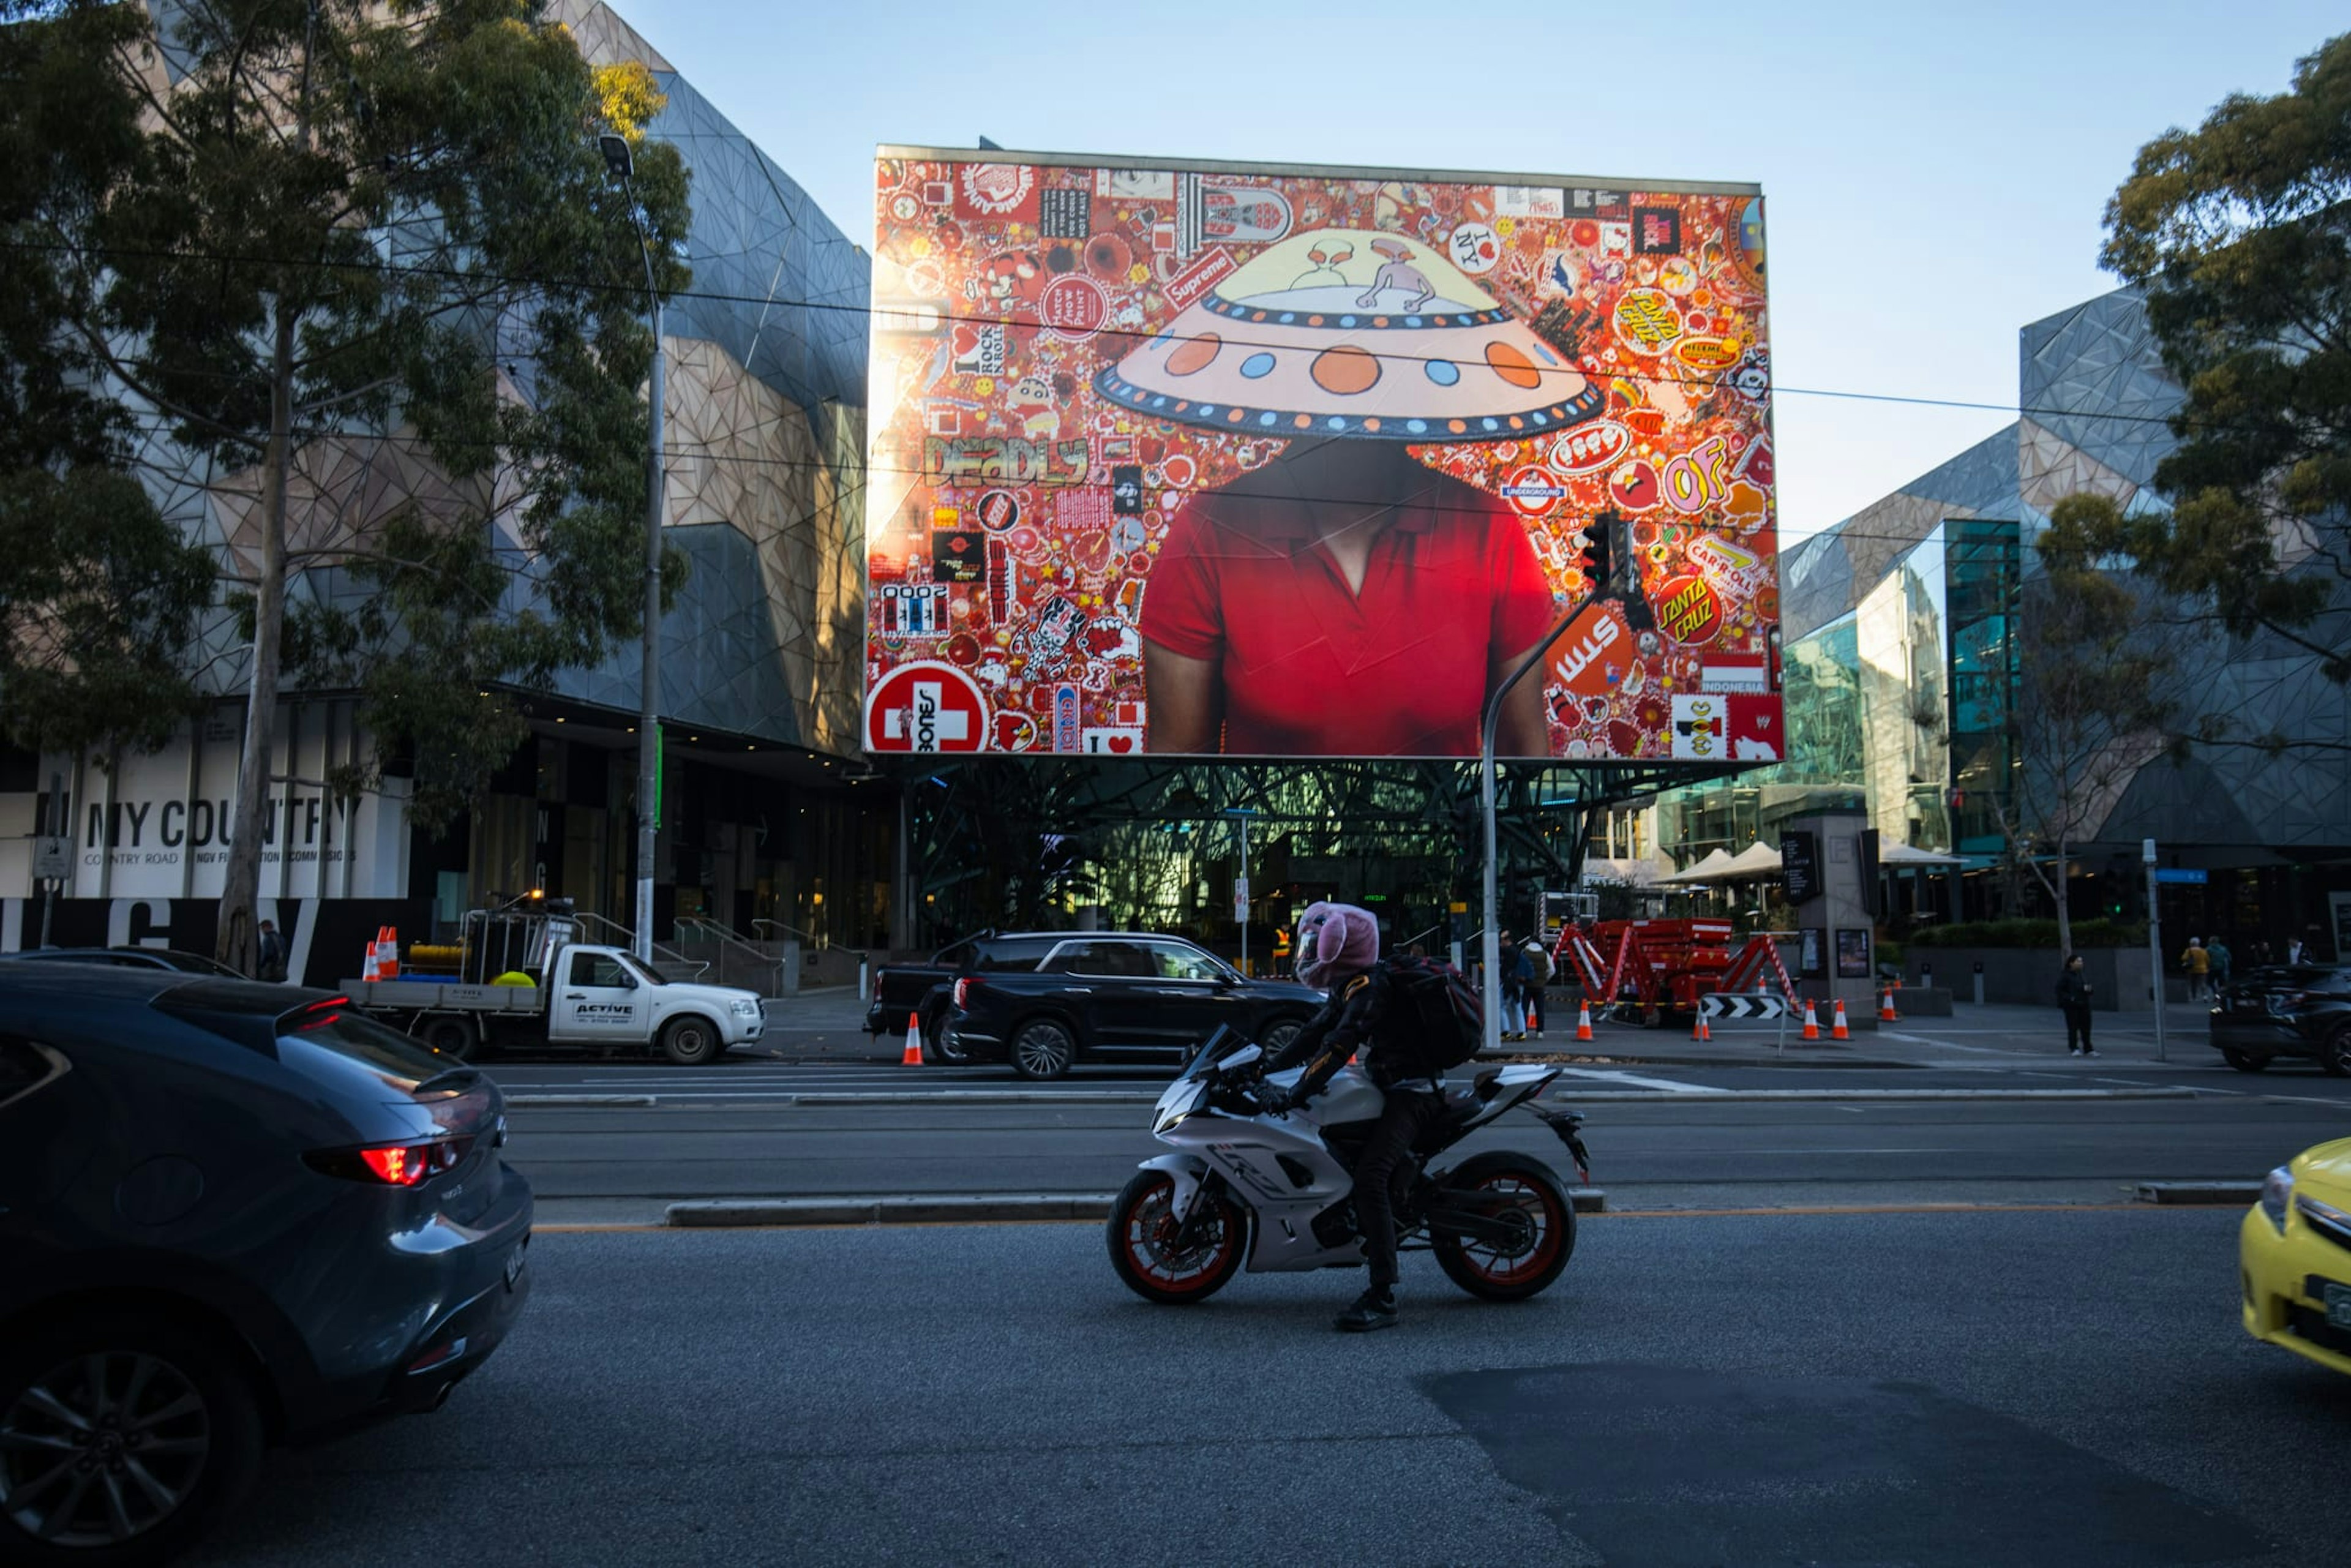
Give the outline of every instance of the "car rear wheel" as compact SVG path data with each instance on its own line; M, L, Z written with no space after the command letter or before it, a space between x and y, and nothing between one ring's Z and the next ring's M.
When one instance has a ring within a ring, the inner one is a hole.
M924 1059L928 1063L948 1065L967 1065L971 1060L967 1051L950 1041L946 1026L946 1014L943 1010L935 1014L921 1031Z
M716 1060L725 1050L723 1039L715 1025L700 1017L686 1017L672 1021L662 1036L663 1049L668 1060L676 1064L691 1066L706 1064Z
M2337 1029L2322 1045L2319 1059L2319 1066L2329 1075L2339 1077L2351 1076L2351 1027Z
M1066 1073L1075 1059L1076 1042L1069 1029L1057 1019L1039 1018L1024 1025L1013 1038L1010 1053L1011 1063L1019 1077L1033 1080L1054 1079Z
M480 1036L472 1019L460 1015L440 1015L421 1020L413 1032L419 1040L433 1051L463 1061L471 1060L480 1048Z
M1259 1042L1268 1058L1277 1057L1291 1044L1304 1027L1304 1020L1293 1018L1285 1018L1275 1021L1268 1026Z
M185 1549L239 1501L258 1472L264 1434L254 1388L228 1352L204 1336L139 1316L102 1316L30 1335L0 1354L0 1560L16 1563L115 1568L162 1562Z
M2236 1071L2251 1073L2263 1071L2270 1064L2272 1059L2268 1056L2256 1054L2236 1048L2223 1048L2221 1053L2228 1065Z

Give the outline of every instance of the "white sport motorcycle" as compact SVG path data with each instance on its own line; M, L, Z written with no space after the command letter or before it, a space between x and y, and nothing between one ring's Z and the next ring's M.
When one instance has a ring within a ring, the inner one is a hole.
M1203 1301L1241 1271L1290 1271L1364 1265L1366 1259L1351 1197L1351 1169L1384 1106L1384 1093L1360 1068L1343 1067L1320 1094L1282 1114L1269 1113L1256 1092L1265 1083L1293 1087L1302 1069L1266 1076L1259 1047L1219 1028L1157 1102L1152 1131L1178 1152L1146 1161L1117 1198L1107 1223L1107 1245L1118 1277L1145 1300L1170 1304ZM1537 1158L1508 1150L1478 1154L1449 1168L1428 1168L1448 1148L1520 1104L1544 1121L1568 1147L1581 1177L1589 1178L1579 1115L1531 1103L1560 1073L1536 1065L1488 1068L1468 1090L1447 1090L1446 1112L1412 1151L1406 1192L1395 1215L1400 1250L1431 1250L1450 1280L1473 1295L1494 1301L1522 1301L1546 1289L1565 1267L1576 1240L1573 1205L1555 1173Z

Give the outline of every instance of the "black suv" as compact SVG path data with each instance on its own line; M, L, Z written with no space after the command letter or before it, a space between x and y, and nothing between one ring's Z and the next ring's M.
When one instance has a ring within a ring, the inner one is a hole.
M2278 1057L2312 1059L2331 1076L2351 1076L2351 967L2305 965L2258 968L2222 988L2210 1010L2210 1041L2232 1068L2248 1072L2261 1071Z
M937 952L926 965L900 964L884 967L872 977L872 998L863 1026L870 1035L903 1032L911 1018L917 1019L926 1061L962 1060L940 1055L941 1035L950 1003L953 982L971 974L1033 971L1056 946L1073 934L1063 932L994 934L990 932L956 943Z
M1323 1002L1322 993L1295 982L1247 979L1217 956L1182 939L1144 934L1061 933L1039 962L1020 969L975 969L952 984L949 1010L936 1047L940 1058L950 1062L1008 1062L1021 1077L1055 1078L1081 1061L1155 1061L1180 1066L1217 1027L1226 1027L1277 1053Z
M152 968L0 964L0 1563L158 1563L193 1540L254 1481L265 1445L329 1436L381 1416L433 1409L499 1344L528 1297L532 1194L505 1164L503 1098L491 1081L357 1014L341 996Z

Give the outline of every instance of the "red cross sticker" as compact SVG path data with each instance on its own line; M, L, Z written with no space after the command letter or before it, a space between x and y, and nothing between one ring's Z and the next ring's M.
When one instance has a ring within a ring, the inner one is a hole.
M872 686L867 697L865 718L865 749L874 752L974 752L985 748L989 732L987 698L973 679L956 666L934 661L915 661L893 669Z

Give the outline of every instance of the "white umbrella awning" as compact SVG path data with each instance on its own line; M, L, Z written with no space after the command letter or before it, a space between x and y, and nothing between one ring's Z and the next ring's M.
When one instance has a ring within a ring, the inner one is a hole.
M1917 849L1899 842L1881 845L1878 858L1881 868L1893 867L1957 866L1965 863L1962 857Z
M1721 881L1777 879L1782 873L1782 858L1780 850L1758 841L1734 857L1719 874Z
M1716 848L1687 870L1677 875L1658 879L1663 885L1690 885L1712 882L1730 865L1732 857L1720 848Z

